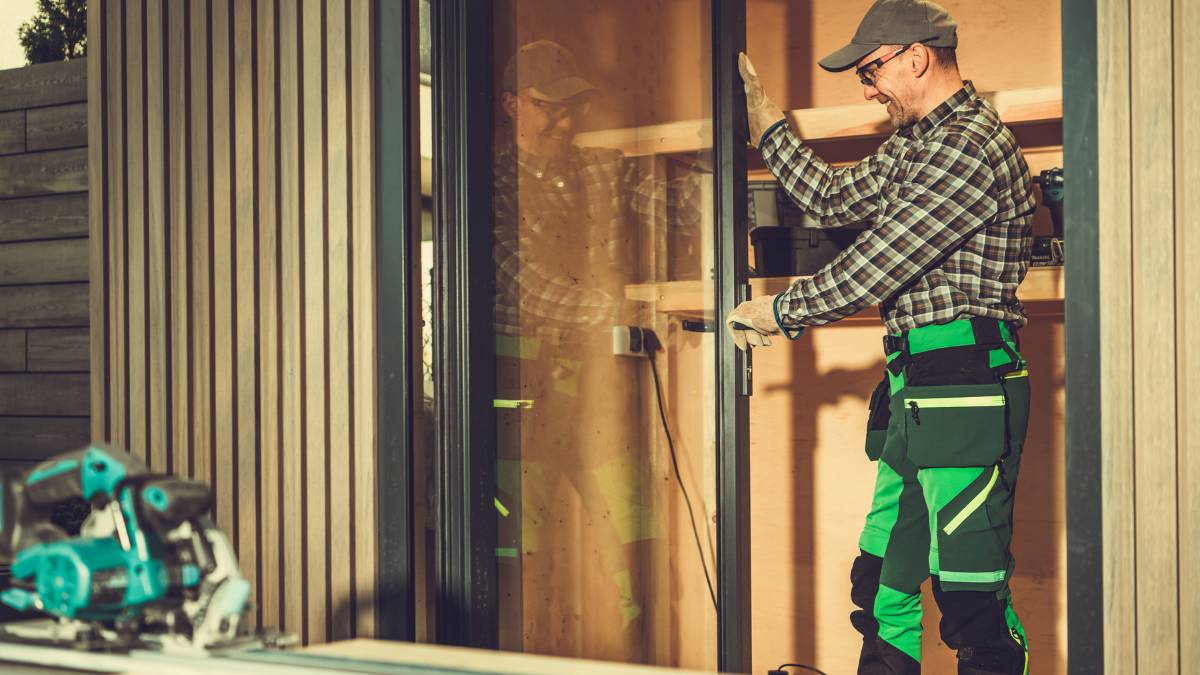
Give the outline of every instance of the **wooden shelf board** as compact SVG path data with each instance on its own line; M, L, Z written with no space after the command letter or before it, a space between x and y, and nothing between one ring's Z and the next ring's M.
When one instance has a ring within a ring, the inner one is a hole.
M619 149L629 156L694 152L711 146L712 124L710 120L690 120L678 122L630 128L595 131L579 134L575 142L582 147L598 147ZM890 135L892 131L884 106L872 103L854 105L794 110L785 112L802 138L810 142L857 139ZM1062 119L1062 87L1039 87L980 93L992 103L1006 125L1032 124Z
M687 318L712 318L711 302L714 295L714 284L709 280L692 280L626 285L626 298L630 300L652 303L658 312L677 315ZM1024 281L1018 290L1018 297L1024 302L1061 302L1064 296L1065 278L1062 267L1037 267L1030 269ZM802 277L760 277L751 279L752 297L781 293ZM875 314L864 312L850 319L876 320Z

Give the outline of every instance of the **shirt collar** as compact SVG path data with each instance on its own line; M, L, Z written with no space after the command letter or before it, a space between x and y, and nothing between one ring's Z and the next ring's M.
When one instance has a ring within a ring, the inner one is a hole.
M965 80L963 86L951 96L936 107L910 128L911 135L922 140L926 135L966 104L976 100L977 92L971 80Z
M508 142L504 144L497 152L497 159L503 163L514 163L519 169L529 172L538 178L555 173L560 173L573 162L579 150L573 146L566 157L549 158L520 150L515 143Z

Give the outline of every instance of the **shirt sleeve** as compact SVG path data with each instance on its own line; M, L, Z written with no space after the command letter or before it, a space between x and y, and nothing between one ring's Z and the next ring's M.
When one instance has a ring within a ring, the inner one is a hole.
M878 199L882 185L880 178L891 140L885 142L875 154L850 167L836 168L819 158L784 124L770 131L763 140L760 150L768 168L779 181L781 187L793 202L806 212L819 219L821 227L837 227L859 223L875 218L878 214Z
M618 302L602 290L583 286L576 280L561 274L556 274L540 259L538 254L548 254L554 250L552 243L532 232L530 228L519 228L517 224L516 205L511 194L496 194L497 223L493 248L497 286L518 304L522 323L553 325L563 328L585 328L613 323L618 309Z
M886 300L926 274L997 217L998 204L994 194L994 173L978 145L960 134L929 141L914 159L904 183L886 185L881 191L873 228L863 232L852 245L813 276L797 280L779 300L781 326L789 328L830 323Z

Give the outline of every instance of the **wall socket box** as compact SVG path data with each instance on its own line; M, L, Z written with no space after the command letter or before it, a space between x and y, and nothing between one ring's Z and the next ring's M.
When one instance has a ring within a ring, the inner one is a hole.
M613 355L620 356L643 357L649 355L648 350L653 348L655 337L652 329L635 326L620 325L612 327L612 335Z

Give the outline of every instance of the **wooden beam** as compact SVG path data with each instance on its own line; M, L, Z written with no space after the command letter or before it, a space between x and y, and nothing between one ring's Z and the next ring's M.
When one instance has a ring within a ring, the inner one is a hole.
M28 359L27 369L31 372L88 372L90 368L89 333L88 328L70 328L66 329L28 329L27 347Z
M88 416L89 412L89 377L85 374L2 374L0 378L0 415Z
M76 193L0 200L0 242L78 237L88 237L88 193Z
M0 157L0 198L5 198L71 192L83 192L88 189L87 176L87 148L74 149L12 155Z
M87 74L86 59L80 58L71 60L0 71L0 110L14 110L87 100Z
M22 329L8 330L0 330L0 372L22 372L26 370L26 331Z
M89 321L88 283L72 283L28 286L6 289L0 296L0 328L68 326L87 326Z
M707 120L686 121L630 128L587 132L576 136L576 144L582 147L616 148L631 156L693 152L706 148L711 140L711 122ZM812 142L840 139L883 137L891 134L893 130L884 107L877 104L864 104L785 111L792 126L805 141ZM1060 120L1062 116L1061 87L1041 87L995 92L981 93L982 97L991 102L1007 125L1023 125Z
M88 143L87 122L87 102L81 102L28 110L27 114L25 143L27 151L31 151L77 147L86 147Z
M0 416L0 457L6 459L38 462L61 452L82 447L90 441L90 422L88 417L6 417Z
M0 113L0 155L25 152L26 113L23 109L9 112Z
M60 282L87 282L89 278L88 239L62 239L56 240L15 243L0 245L0 286L16 284L34 284Z

